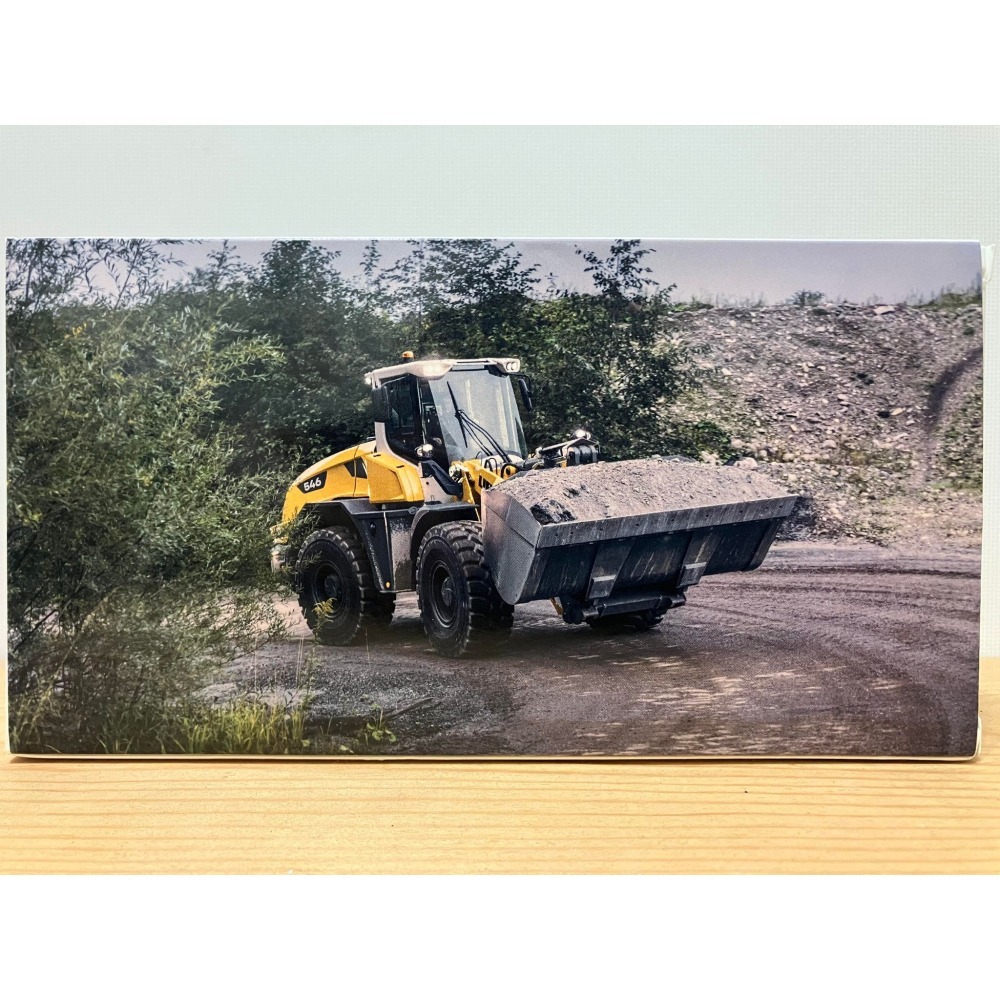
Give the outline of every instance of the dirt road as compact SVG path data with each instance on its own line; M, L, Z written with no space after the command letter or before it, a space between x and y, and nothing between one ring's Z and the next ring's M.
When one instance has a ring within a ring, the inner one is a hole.
M293 635L236 662L224 687L230 691L267 687L294 699L310 674L314 712L331 715L362 714L377 705L387 711L429 697L430 701L393 721L397 742L385 750L396 754L661 755L969 755L975 748L978 665L979 554L974 550L899 552L862 544L776 544L761 570L708 578L689 592L687 606L669 613L659 631L605 637L562 623L547 602L518 607L511 641L495 657L463 663L438 658L425 640L412 594L400 599L397 616L387 633L348 650L315 646L292 605Z

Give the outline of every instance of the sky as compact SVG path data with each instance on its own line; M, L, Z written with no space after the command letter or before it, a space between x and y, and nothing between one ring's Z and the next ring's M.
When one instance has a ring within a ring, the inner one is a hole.
M644 259L661 286L677 285L671 297L680 303L695 298L714 303L741 303L749 300L781 303L798 290L820 291L827 300L894 302L927 298L946 288L966 289L976 280L981 267L979 244L969 242L913 241L909 242L703 241L670 241L644 240L641 244L657 251ZM575 246L606 254L612 240L511 240L527 262L539 264L537 274L544 279L551 274L557 288L581 291L593 289L583 260L575 251ZM339 252L342 273L348 277L360 276L360 258L367 240L315 240L320 245ZM175 254L189 266L201 265L220 242L207 239L196 246L179 247ZM242 260L256 264L270 245L270 240L231 240ZM379 240L383 263L388 264L409 250L404 240Z

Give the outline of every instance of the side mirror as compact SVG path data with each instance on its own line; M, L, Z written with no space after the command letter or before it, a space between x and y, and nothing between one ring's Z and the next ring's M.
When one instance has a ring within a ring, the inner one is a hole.
M385 423L388 421L390 409L389 404L388 391L386 387L382 386L372 390L372 418L374 423Z
M530 390L530 384L528 380L525 376L519 376L517 381L524 407L527 413L531 413L534 407Z

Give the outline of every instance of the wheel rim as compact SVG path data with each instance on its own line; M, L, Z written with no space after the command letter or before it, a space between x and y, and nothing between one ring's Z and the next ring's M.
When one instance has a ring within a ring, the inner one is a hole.
M448 567L443 563L439 561L433 564L430 573L430 598L431 610L436 622L441 628L448 629L453 628L457 620L459 603L457 599L456 583Z
M337 624L349 615L349 591L345 580L339 567L331 562L325 562L316 567L312 596L314 606L321 610L323 620L330 624Z

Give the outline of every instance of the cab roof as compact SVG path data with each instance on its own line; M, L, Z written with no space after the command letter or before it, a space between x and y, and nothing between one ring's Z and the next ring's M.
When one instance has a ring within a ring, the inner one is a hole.
M455 369L496 368L500 374L508 375L520 372L520 360L516 358L443 359L428 358L376 369L365 374L365 381L374 386L388 379L407 374L411 374L421 378L436 379Z

